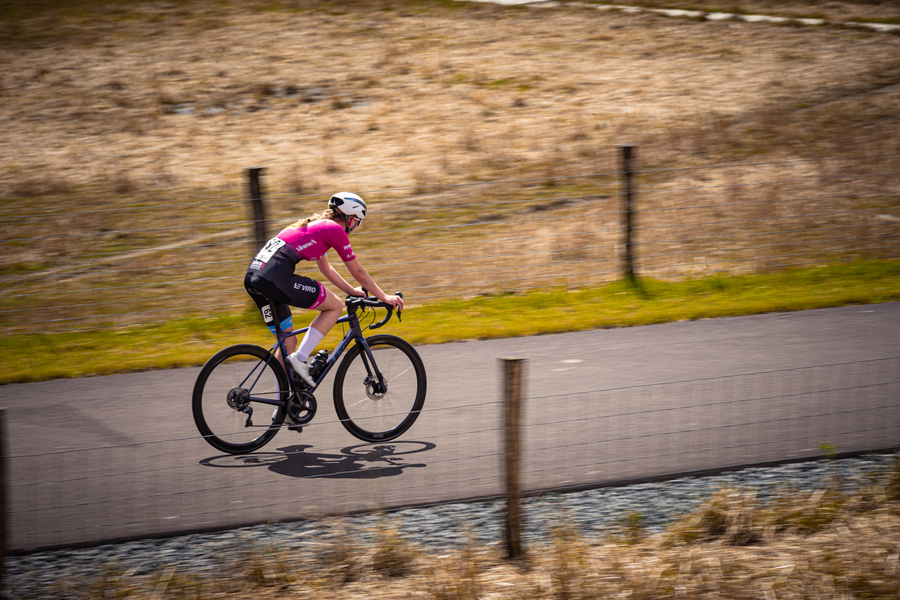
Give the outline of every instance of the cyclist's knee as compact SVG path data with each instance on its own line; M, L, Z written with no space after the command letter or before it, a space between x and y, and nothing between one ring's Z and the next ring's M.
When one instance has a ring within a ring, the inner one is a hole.
M326 299L319 305L318 309L322 311L327 311L342 310L343 306L343 303L338 296L329 290L326 290Z

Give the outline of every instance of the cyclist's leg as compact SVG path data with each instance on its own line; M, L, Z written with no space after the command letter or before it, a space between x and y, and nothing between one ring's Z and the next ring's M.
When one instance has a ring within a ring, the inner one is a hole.
M288 353L301 362L306 362L316 347L337 321L343 311L343 304L339 298L318 281L301 275L293 275L278 280L277 285L282 295L288 300L290 305L310 310L315 310L321 313L314 318L308 331L298 345L295 340L291 346Z
M285 339L284 343L286 350L289 355L293 353L296 349L298 344L296 336L292 336ZM283 359L280 348L276 349L275 355L284 367ZM281 330L285 333L289 333L295 331L292 324ZM276 341L277 339L277 333L276 335Z
M258 297L253 295L255 290L261 292L265 298L277 300L279 312L277 316L285 333L294 331L292 320L283 321L281 311L290 316L289 305L320 312L314 319L299 346L295 335L285 340L285 346L289 355L294 355L301 362L305 363L316 347L339 319L343 309L343 302L322 284L310 278L294 274L286 277L281 273L275 281L249 275L244 284L262 310L264 310ZM267 322L274 334L274 323ZM280 352L276 354L281 361Z
M253 278L251 273L245 279L245 289L257 305L263 317L265 323L277 340L278 336L275 324L278 322L282 331L287 332L293 331L292 316L289 306L271 299L267 294L275 292L271 295L278 295L278 290L263 280ZM290 337L285 340L285 345L289 355L297 345L296 337ZM284 361L280 347L275 350L274 355L284 369ZM278 417L279 408L275 407L272 416L273 421ZM278 392L282 391L276 377L275 387ZM265 291L258 289L263 287Z
M320 312L312 321L311 326L326 335L336 323L342 313L344 308L344 304L336 294L326 289L326 297L321 304L314 308Z
M253 278L249 275L245 280L245 288L260 310L266 325L275 337L277 342L277 330L275 326L276 319L284 333L293 331L292 313L288 304L283 302L284 298L276 286L265 279ZM297 345L296 336L285 339L285 345L289 354L295 350ZM276 358L284 365L279 347L275 353Z
M320 312L312 321L309 329L300 343L297 350L299 359L305 363L324 337L336 323L343 311L343 302L332 292L322 286L324 297L321 302L309 308Z

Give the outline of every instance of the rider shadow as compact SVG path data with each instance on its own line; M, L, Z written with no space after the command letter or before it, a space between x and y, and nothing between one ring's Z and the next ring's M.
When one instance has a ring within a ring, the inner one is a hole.
M201 465L223 468L243 468L266 467L271 471L280 475L299 478L373 479L401 475L405 469L427 467L423 462L407 463L406 455L429 451L436 447L434 443L405 441L385 443L377 445L365 444L342 448L339 453L308 452L312 445L294 445L278 448L279 452L266 452L238 456L222 455L201 460Z

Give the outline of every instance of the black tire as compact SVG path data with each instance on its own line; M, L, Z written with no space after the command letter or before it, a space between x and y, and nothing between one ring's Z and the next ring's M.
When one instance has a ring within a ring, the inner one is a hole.
M387 390L381 394L365 381L368 374L361 345L356 344L347 353L335 375L333 396L336 412L343 426L354 436L366 442L380 442L394 439L406 432L416 420L424 404L427 386L424 364L415 349L403 339L389 335L375 335L366 339L379 369L387 382Z
M194 387L192 402L193 416L198 429L206 441L218 450L232 454L244 454L261 448L277 433L286 416L286 408L278 408L274 415L275 407L269 404L254 402L252 398L286 399L290 392L287 376L281 364L266 349L248 344L226 347L209 359L199 374ZM248 415L235 406L235 398L238 405L243 401L254 410L252 417L253 426L246 427Z

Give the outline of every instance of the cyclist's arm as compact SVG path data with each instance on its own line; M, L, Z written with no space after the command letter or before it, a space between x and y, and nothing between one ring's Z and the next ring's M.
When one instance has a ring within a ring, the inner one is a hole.
M345 264L353 277L358 282L368 291L374 295L379 300L391 304L397 309L402 310L403 306L403 300L399 296L387 295L380 289L366 270L360 264L357 259L353 259Z
M328 280L346 294L355 296L359 296L363 295L361 291L350 285L333 267L328 260L327 255L322 255L316 262L319 269Z

